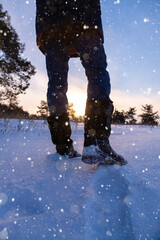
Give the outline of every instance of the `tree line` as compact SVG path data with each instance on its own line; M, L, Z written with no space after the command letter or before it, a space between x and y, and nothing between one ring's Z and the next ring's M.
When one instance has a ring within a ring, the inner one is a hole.
M116 109L114 111L112 117L112 123L115 124L125 124L134 125L138 124L145 125L158 126L159 124L158 120L159 118L158 111L154 112L153 110L153 106L148 104L144 105L143 104L141 109L142 113L138 115L136 113L136 107L130 107L128 111L124 111L124 110L120 111ZM23 110L23 108L15 104L11 106L3 104L0 103L0 118L16 118L35 119L39 120L37 119L45 120L49 115L49 111L48 107L47 102L42 100L39 106L37 106L37 110L36 114L30 114L26 111ZM76 115L76 111L74 109L74 105L73 103L69 103L68 107L68 111L69 115L71 121L76 122L84 122L84 116L78 116ZM138 122L138 118L140 119Z
M132 125L136 124L147 125L157 126L159 124L158 121L159 118L158 111L154 112L153 110L153 106L148 104L144 105L143 104L141 109L142 113L138 115L136 115L136 107L130 107L128 111L118 111L117 109L113 112L112 123L117 124L128 124ZM135 117L139 117L140 119L139 123L137 119L137 118Z
M148 104L144 105L141 106L142 113L138 115L136 115L136 107L130 107L128 111L123 111L125 110L119 111L116 109L114 110L112 118L112 123L115 124L125 124L136 125L134 124L148 125L157 126L158 124L159 114L158 116L158 111L154 112L153 110L153 106ZM76 116L76 113L74 109L74 104L72 103L70 103L68 107L68 111L71 121L76 122L83 122L84 120L84 116ZM39 107L38 105L38 110L37 112L38 116L44 119L48 116L49 116L49 112L47 104L47 102L43 101L42 100ZM139 117L140 119L139 123L137 119L137 118L135 117Z

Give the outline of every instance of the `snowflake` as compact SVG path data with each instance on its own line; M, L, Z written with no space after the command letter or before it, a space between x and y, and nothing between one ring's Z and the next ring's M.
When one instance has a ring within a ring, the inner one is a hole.
M116 4L120 4L120 0L115 0L117 1L114 1L115 6Z
M145 18L143 19L144 23L150 22L149 21L149 19Z
M109 231L107 231L106 234L108 236L112 236L112 233Z

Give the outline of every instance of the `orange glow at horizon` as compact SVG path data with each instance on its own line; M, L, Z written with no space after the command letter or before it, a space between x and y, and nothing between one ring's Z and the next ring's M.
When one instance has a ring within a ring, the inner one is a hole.
M76 89L72 89L67 95L68 95L68 101L69 103L73 103L74 107L73 105L73 108L76 112L76 116L83 116L85 113L86 97L86 95L84 91L75 91L78 89L74 90Z

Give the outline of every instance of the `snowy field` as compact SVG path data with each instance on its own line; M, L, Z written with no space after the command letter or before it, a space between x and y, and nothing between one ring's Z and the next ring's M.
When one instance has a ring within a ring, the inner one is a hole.
M81 240L160 240L160 127L127 126L115 125L112 128L112 134L110 138L111 143L114 149L125 157L128 162L127 166L103 166L95 167L82 163L80 158L70 160L55 153L55 149L52 144L46 122L39 121L0 120L0 121L0 239L21 240L53 240L51 239ZM73 124L72 129L75 147L81 154L83 145L83 124Z

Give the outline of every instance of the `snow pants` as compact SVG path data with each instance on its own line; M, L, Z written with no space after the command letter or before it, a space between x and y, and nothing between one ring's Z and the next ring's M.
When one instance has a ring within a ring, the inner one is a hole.
M104 99L109 100L110 90L110 79L108 71L106 70L107 66L106 56L101 38L97 35L88 35L82 34L82 35L71 37L71 41L69 43L64 40L53 40L48 43L46 49L46 66L49 80L48 84L47 99L49 110L51 115L60 114L66 111L68 106L68 102L66 94L67 93L68 85L67 76L68 78L68 62L70 57L70 53L71 47L74 47L80 58L82 64L85 69L85 72L88 80L87 93L87 100L100 99Z

